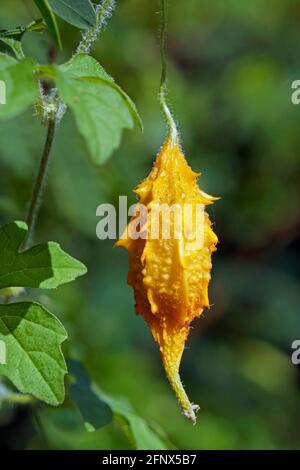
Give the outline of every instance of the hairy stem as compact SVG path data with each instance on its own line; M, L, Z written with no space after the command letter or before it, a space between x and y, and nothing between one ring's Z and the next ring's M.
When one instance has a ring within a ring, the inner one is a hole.
M115 0L104 0L96 6L96 23L95 27L90 29L83 35L82 39L77 48L75 54L76 55L80 53L90 53L92 47L94 43L98 37L106 21L111 15L112 12L115 5Z
M169 130L172 143L176 143L178 139L178 132L176 124L167 102L167 67L166 62L165 43L166 37L167 21L165 0L160 0L161 17L160 40L161 68L162 67L160 86L159 95L159 99Z
M54 139L55 130L56 122L54 118L49 119L46 139L38 172L29 206L27 218L28 232L26 240L24 244L24 249L29 247L33 236L38 215L45 186L46 182L48 169L50 161L51 151L52 146Z
M188 397L180 378L179 371L179 367L177 364L171 365L163 358L164 367L170 384L174 391L184 415L190 420L191 420L194 425L196 424L196 412L200 409L198 405L191 403Z

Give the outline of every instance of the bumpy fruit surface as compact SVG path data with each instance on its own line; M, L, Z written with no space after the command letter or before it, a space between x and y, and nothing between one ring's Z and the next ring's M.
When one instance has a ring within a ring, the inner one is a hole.
M212 229L210 219L204 208L216 199L200 190L197 184L197 174L191 170L182 152L178 143L173 143L169 137L158 154L150 175L135 190L141 203L148 208L147 223L143 230L147 229L147 239L139 238L133 239L132 234L138 214L132 218L117 245L125 247L129 254L129 267L128 282L134 289L136 305L136 312L144 317L160 350L163 364L168 378L176 394L185 415L194 422L196 421L195 411L199 408L190 402L180 380L179 369L185 343L189 333L190 324L194 318L200 316L205 308L210 306L208 296L208 287L211 276L211 255L215 250L218 239ZM160 219L154 216L154 208L162 205L181 207L184 218L179 236L176 216L170 210L170 237L166 236L162 224L154 233L159 233L158 237L151 236L154 225L160 223ZM203 209L200 218L195 215L201 206ZM186 213L183 208L188 206L193 209Z

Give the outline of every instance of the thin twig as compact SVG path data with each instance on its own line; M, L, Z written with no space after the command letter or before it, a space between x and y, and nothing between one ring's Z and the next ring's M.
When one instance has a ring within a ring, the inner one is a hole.
M28 214L27 218L28 232L26 240L24 244L25 249L30 246L34 232L37 219L41 203L43 193L45 186L49 164L50 163L51 149L53 144L55 131L56 122L54 118L53 118L48 121L48 127L46 139L40 164L38 173L29 206Z

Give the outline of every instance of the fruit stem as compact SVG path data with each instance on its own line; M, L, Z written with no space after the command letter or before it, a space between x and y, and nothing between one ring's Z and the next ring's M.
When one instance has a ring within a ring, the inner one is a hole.
M183 386L179 373L179 369L176 363L171 365L166 357L162 356L162 359L166 374L170 384L174 391L184 415L195 425L197 420L196 415L197 411L201 408L197 405L191 403Z
M167 123L172 143L176 144L178 140L178 132L176 124L173 116L167 102L167 71L166 56L165 45L167 24L166 9L165 0L160 0L161 17L160 38L160 44L161 66L162 70L161 72L161 76L159 94L159 99L161 107Z

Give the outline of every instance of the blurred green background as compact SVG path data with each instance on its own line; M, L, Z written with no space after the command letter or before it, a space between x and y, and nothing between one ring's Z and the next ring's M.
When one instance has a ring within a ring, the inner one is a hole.
M113 248L113 241L101 241L96 238L96 207L103 202L117 203L119 195L128 195L130 202L136 201L132 190L148 173L166 132L157 97L160 74L158 35L158 2L147 0L119 0L114 14L93 51L94 55L136 103L144 123L145 131L124 132L121 146L103 167L94 166L69 112L64 118L57 133L49 179L35 241L55 240L88 266L88 276L50 293L30 292L61 318L69 333L68 354L84 363L94 381L104 392L129 402L138 415L146 419L166 442L166 448L193 449L300 449L300 389L299 370L291 361L291 343L300 337L299 247L300 108L291 104L291 82L300 78L300 5L299 0L208 0L168 0L168 49L170 100L180 128L184 151L193 169L202 173L199 183L204 190L221 198L209 211L221 243L213 258L214 266L210 294L213 307L194 323L182 363L182 377L192 401L201 405L197 426L193 427L182 415L162 369L158 351L142 318L135 316L133 294L126 283L127 255L124 250ZM24 218L45 135L45 130L30 110L20 117L0 123L0 223ZM116 424L111 424L92 434L76 428L65 410L45 410L46 439L30 433L27 408L0 410L2 448L127 449L132 445ZM0 29L26 24L39 16L32 1L2 0ZM45 64L54 53L50 35L29 33L24 38L25 52ZM60 64L69 58L80 37L78 29L59 21L64 48L55 58Z

